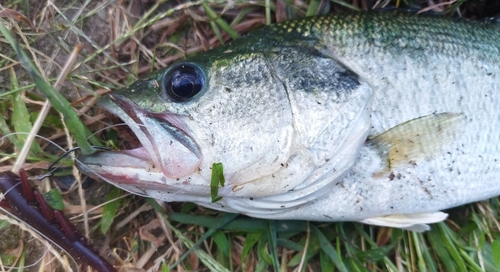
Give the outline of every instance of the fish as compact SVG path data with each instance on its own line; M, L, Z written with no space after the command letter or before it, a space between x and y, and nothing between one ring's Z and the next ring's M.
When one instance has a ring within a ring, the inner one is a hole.
M303 18L267 26L217 48L193 56L151 74L127 87L101 98L100 105L126 123L142 145L137 148L78 156L76 164L82 172L136 194L170 202L192 202L216 210L267 219L288 219L318 221L351 221L418 231L429 230L429 224L445 220L447 216L442 210L500 195L500 29L493 24L439 16L386 11L338 14ZM215 165L222 166L221 182L212 180Z

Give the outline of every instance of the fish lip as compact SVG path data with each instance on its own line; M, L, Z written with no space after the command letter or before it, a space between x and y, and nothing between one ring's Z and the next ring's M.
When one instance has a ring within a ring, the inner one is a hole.
M180 143L188 150L180 154L185 154L189 151L195 158L190 159L198 162L192 162L189 168L193 170L201 163L202 155L200 148L180 115L166 111L159 113L152 113L144 110L121 95L113 94L100 99L99 103L104 109L122 119L135 135L142 146L134 149L118 151L124 154L143 160L162 169L165 175L170 178L179 178L185 176L187 172L193 172L185 170L180 173L174 173L165 165L165 158L169 156L161 149L165 146L158 146L158 141L154 138L160 138ZM145 122L157 124L159 128L152 132ZM111 167L113 162L107 161ZM111 153L117 151L107 151Z
M93 178L105 180L112 182L119 180L118 184L123 184L132 183L137 180L134 176L139 171L147 169L147 172L161 172L161 170L154 167L150 158L149 155L145 156L140 155L144 148L140 147L132 150L126 150L102 152L90 155L79 155L75 163L80 170ZM107 168L107 170L102 170L103 168ZM114 169L111 171L108 169L110 168Z

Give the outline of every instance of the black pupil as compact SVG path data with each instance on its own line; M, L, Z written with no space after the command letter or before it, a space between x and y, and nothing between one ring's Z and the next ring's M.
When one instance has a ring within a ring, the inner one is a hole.
M203 86L203 76L197 67L190 65L179 65L181 66L172 69L167 75L165 85L167 93L174 101L178 101L180 102L185 101L195 96L199 92L200 92Z

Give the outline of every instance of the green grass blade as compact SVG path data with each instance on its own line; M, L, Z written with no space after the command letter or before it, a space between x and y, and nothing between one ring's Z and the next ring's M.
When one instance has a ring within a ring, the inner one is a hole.
M437 225L440 231L441 236L443 239L444 244L448 252L455 263L458 267L457 268L458 271L467 271L467 269L464 260L460 255L450 235L452 235L452 232L447 225L443 223L442 223L437 224Z
M12 266L14 265L17 258L15 255L2 252L0 254L0 259L3 265L8 266Z
M26 268L25 263L26 265L26 248L24 245L22 251L21 255L18 260L17 264L16 264L18 271L25 271L24 269Z
M190 248L188 252L194 252L198 257L207 267L211 271L229 272L230 271L215 260L208 254L198 247L195 243L190 240L179 230L172 225L167 219L164 215L160 214L160 215L165 223L185 245L186 247ZM180 260L167 269L171 270L183 260Z
M103 210L101 221L101 229L102 233L107 234L108 231L117 213L118 209L120 206L122 198L120 198L120 196L122 192L122 190L117 188L118 187L111 187L111 188L107 195L106 196L105 201L109 203L104 205Z
M360 9L348 3L343 0L331 0L331 2L335 3L350 9L354 11L361 11Z
M417 262L419 270L420 271L425 272L427 271L425 263L422 256L422 251L423 249L419 246L421 245L419 237L421 234L415 232L411 232L411 235L413 239L414 243L415 250L417 255Z
M481 272L483 271L479 265L475 263L473 259L469 256L465 250L461 249L459 249L460 256L461 256L468 265L468 270L466 271L477 272Z
M226 213L222 216L222 217L218 218L218 223L207 230L203 236L194 244L180 257L178 261L171 266L171 269L177 265L181 262L193 251L197 249L199 249L199 247L206 239L210 237L217 231L233 220L238 216L238 214Z
M213 21L211 21L210 24L211 27L221 44L224 44L224 40L217 24Z
M211 20L212 20L229 35L232 39L236 39L240 36L239 35L236 31L232 29L228 23L219 16L216 12L211 9L209 5L205 2L204 1L203 6L203 7L206 13ZM223 42L222 37L218 38Z
M265 260L261 259L259 259L259 261L255 269L255 272L267 272L267 269L268 265Z
M272 258L268 250L268 236L266 235L262 235L259 240L257 246L257 251L258 259L263 261L267 264L266 265L271 265L273 261L272 262ZM267 266L266 267L267 270Z
M295 242L287 239L279 238L278 237L277 242L278 246L293 250L299 252L297 253L301 253L298 251L303 251L304 249L304 244L305 238L300 240L302 241L300 242Z
M156 211L163 214L166 214L166 211L155 199L151 198L145 198L145 201Z
M0 136L4 137L3 136L7 135L6 137L11 141L18 150L21 150L23 146L21 142L18 139L18 138L13 135L8 125L5 120L3 115L0 115L0 132L3 134Z
M332 260L324 251L320 251L320 261L321 271L333 271L336 269Z
M245 237L245 241L243 245L243 251L242 249L241 259L244 260L248 257L251 251L255 245L259 240L262 234L262 232L248 232Z
M306 14L306 16L309 16L316 15L318 11L320 4L321 1L319 0L312 0L309 5Z
M269 25L272 23L271 18L271 5L270 0L265 0L265 12L266 24Z
M244 20L246 15L251 12L255 11L258 8L254 7L247 7L249 8L242 9L239 13L232 21L230 25L232 27L236 25Z
M302 244L299 244L299 248L295 245L289 243L287 244L283 244L283 246L280 242L279 245L284 247L290 249L296 250L297 252L291 259L288 263L288 266L295 266L299 265L302 260L303 256L304 250L306 250L305 263L307 264L308 261L319 253L321 252L319 244L319 242L316 237L311 235L310 238L307 248L305 248L305 242L307 238L302 236L301 241ZM334 270L329 270L332 271Z
M225 183L225 179L223 173L223 168L222 163L213 163L212 166L212 170L210 186L211 196L211 200L213 203L218 201L223 198L218 196L219 184L222 188L223 187Z
M220 230L218 230L213 233L212 238L216 244L218 249L219 250L223 252L226 257L229 257L230 253L230 248L229 241L225 234Z
M13 94L16 93L26 90L30 90L36 87L36 84L28 84L15 89L13 89L9 91L3 92L0 95L0 99L3 98L8 97ZM52 79L54 78L50 79L49 78L49 83L57 82L56 81L56 79ZM33 95L35 94L31 93L29 94Z
M319 241L321 250L328 256L329 256L337 268L338 269L343 272L347 272L347 268L345 266L341 261L338 256L338 254L334 247L330 244L330 242L321 231L321 230L314 225L311 224L311 234L315 236L318 240Z
M444 266L446 271L452 271L456 269L456 267L446 247L445 246L444 241L442 241L442 237L438 228L430 228L432 229L428 232L426 234L433 250L436 254L440 261L442 266Z
M87 141L88 131L75 112L68 101L48 83L44 79L34 64L30 60L27 54L21 48L14 38L4 25L0 23L0 31L10 44L18 56L19 60L39 89L41 91L46 95L53 107L63 115L68 128L72 134L76 142L80 147L83 154L91 154L96 151Z
M280 268L279 270L280 265L277 250L277 237L276 222L273 220L268 220L267 222L268 224L267 233L270 250L270 254L274 270L279 272Z
M16 132L24 132L17 135L17 137L23 146L26 142L27 135L23 133L29 133L32 129L32 125L30 121L30 115L25 103L23 100L20 92L12 93L12 99L13 111L11 119L12 126ZM17 77L13 68L10 69L11 89L18 89L19 87ZM31 150L35 156L43 156L44 153L39 144L35 141L31 145Z
M383 260L389 253L393 248L393 245L387 245L389 246L380 247L372 249L361 251L356 252L356 257L362 260L369 262L377 262Z
M64 209L64 205L63 198L61 194L57 189L54 188L43 194L44 197L47 202L48 205L53 209L58 210L62 210Z
M170 270L168 266L165 262L163 262L161 268L161 272L170 272Z
M262 219L250 218L239 218L230 222L222 228L225 230L231 231L254 232L266 232L268 227L267 220ZM210 216L194 215L190 214L176 213L168 213L169 218L174 221L181 223L194 225L193 224L206 227L212 227L217 224L218 224L219 220ZM285 220L281 221L277 221L277 230L279 233L286 232L290 232L305 231L307 227L305 221L292 221Z
M494 240L491 244L492 258L495 266L498 271L500 271L500 243L498 240Z
M390 259L386 257L385 259L384 257L384 263L386 266L388 271L395 272L399 272L400 270ZM369 271L367 270L359 270L362 271Z

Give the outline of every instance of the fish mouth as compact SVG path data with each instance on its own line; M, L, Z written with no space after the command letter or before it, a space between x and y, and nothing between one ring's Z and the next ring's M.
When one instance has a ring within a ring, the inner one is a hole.
M88 169L89 165L99 165L98 169L92 166L92 171L97 171L98 175L104 176L108 175L107 169L123 169L123 174L120 178L127 179L138 171L157 172L161 171L167 178L176 179L186 176L196 171L202 160L202 155L200 149L191 135L190 131L181 116L170 112L154 113L145 111L132 102L120 95L109 95L100 100L99 104L106 110L122 119L133 132L142 146L130 150L108 151L98 155L82 156L78 158L81 164L86 165L83 169ZM116 172L113 176L117 176Z

